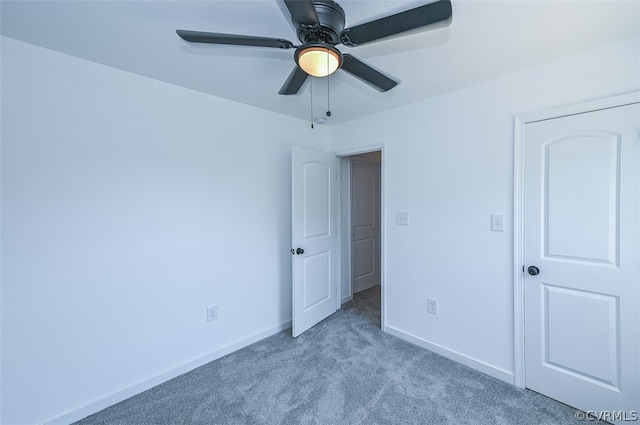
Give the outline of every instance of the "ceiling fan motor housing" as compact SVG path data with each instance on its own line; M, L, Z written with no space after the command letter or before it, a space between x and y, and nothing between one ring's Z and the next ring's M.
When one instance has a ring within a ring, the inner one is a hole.
M298 39L303 43L320 42L335 45L341 43L340 36L345 26L345 13L341 6L334 1L330 0L314 0L314 5L318 19L320 25L307 25L293 21L294 26L296 27Z

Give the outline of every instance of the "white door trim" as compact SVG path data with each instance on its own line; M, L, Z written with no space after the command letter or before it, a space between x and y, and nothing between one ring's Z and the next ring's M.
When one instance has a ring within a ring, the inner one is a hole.
M381 297L381 330L386 332L386 313L385 304L386 295L385 250L386 231L385 218L385 190L386 162L385 153L386 143L378 144L344 150L333 151L332 153L340 158L355 155L377 151L381 151L380 180L380 271ZM350 226L346 226L349 228L346 235L344 234L342 223L339 224L341 230L339 233L338 250L339 265L340 271L344 266L340 260L343 256L340 251L342 244L342 238L346 238L351 239ZM349 283L352 277L351 269L351 265L349 262ZM340 191L344 186L342 180L340 183ZM343 217L343 212L340 210L339 217ZM338 299L342 298L339 291ZM351 254L349 252L349 259ZM342 283L340 282L340 288Z
M575 104L551 109L518 115L515 117L514 160L514 261L513 269L514 277L514 381L515 385L521 388L525 388L525 369L524 346L525 342L524 327L524 228L523 224L524 218L524 192L523 188L524 178L524 129L526 124L555 118L622 106L635 103L640 103L640 91L622 95Z
M352 282L351 245L350 241L351 237L351 186L350 182L351 174L351 162L348 156L346 157L339 157L340 163L340 183L339 190L340 196L339 211L339 226L340 226L338 242L338 269L339 267L338 298L339 308L341 308L341 304L351 301L353 293ZM349 296L343 296L343 290L347 287Z

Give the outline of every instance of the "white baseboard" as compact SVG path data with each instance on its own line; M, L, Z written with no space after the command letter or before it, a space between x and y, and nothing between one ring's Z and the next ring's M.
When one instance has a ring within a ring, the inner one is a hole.
M341 304L344 304L352 300L354 298L350 295L348 296L343 296L341 300Z
M515 379L514 374L478 360L436 344L430 342L390 326L386 324L384 331L406 341L431 351L483 373L513 385L515 385Z
M150 378L140 381L119 389L75 408L69 410L55 417L40 423L40 425L67 425L84 418L88 416L167 381L224 356L284 330L291 328L291 320L254 334L229 344L206 355L181 364L166 370Z

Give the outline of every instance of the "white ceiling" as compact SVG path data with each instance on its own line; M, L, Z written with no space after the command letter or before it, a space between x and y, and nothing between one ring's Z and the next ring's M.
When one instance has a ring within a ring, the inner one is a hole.
M293 67L293 50L186 43L175 34L176 29L231 33L283 38L299 44L285 8L279 0L137 1L105 1L95 0L61 1L1 1L1 33L5 36L130 72L301 119L310 119L311 107L310 83L306 82L297 96L283 96L276 94ZM338 46L343 53L350 53L400 82L397 87L386 93L381 93L341 70L329 78L329 99L327 95L327 79L313 79L313 108L315 117L324 117L328 99L332 114L326 125L341 123L414 102L640 34L640 0L599 0L587 2L576 0L493 1L473 0L453 0L453 20L450 26L415 33L353 48ZM347 27L415 7L430 1L337 0L346 12Z

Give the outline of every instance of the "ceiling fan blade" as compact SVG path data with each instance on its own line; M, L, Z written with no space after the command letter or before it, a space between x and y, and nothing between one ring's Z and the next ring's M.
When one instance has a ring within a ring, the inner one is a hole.
M386 92L396 86L397 82L393 80L376 70L350 55L351 54L343 54L343 62L341 68L351 74L376 88L382 92Z
M319 20L316 11L315 7L312 0L283 0L286 6L291 14L293 21L297 22L301 24L310 25L314 25L319 24Z
M452 9L450 0L440 0L422 6L372 21L350 28L345 29L341 35L341 40L343 44L350 46L354 46L370 42L390 36L422 27L449 19L452 15Z
M287 40L276 38L261 37L230 34L217 33L183 30L180 29L175 32L183 39L190 42L233 45L246 46L269 47L288 49L294 47L293 43Z
M280 90L278 94L283 95L292 95L297 93L309 75L296 65L283 85Z

